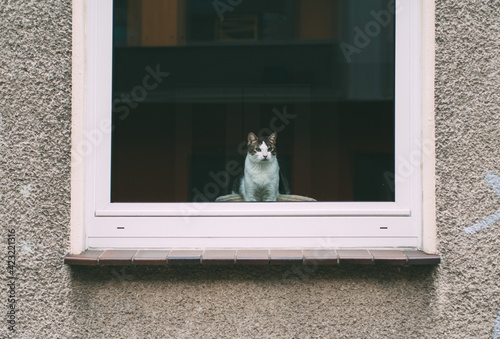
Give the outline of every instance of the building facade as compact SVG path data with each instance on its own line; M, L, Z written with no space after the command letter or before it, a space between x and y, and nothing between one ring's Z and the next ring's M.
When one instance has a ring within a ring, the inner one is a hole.
M500 1L435 1L435 195L437 251L441 257L441 264L434 266L388 267L376 266L198 266L92 267L64 264L64 257L70 250L72 108L81 99L72 89L72 76L84 70L72 68L72 57L77 53L72 42L72 2L68 0L46 1L0 1L0 80L1 210L3 264L1 268L4 312L0 336L16 338L122 338L500 338L500 188L500 72Z

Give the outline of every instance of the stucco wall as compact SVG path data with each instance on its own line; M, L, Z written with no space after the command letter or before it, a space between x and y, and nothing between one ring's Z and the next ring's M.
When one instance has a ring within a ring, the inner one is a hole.
M120 269L70 268L62 264L62 258L69 247L71 76L71 2L67 0L38 1L20 0L14 1L0 0L0 98L1 194L0 217L2 225L1 251L4 262L0 265L2 318L0 337L37 338L314 338L492 338L500 303L500 221L474 234L466 234L463 229L500 210L500 197L483 180L486 173L500 173L499 49L500 37L500 1L437 1L436 104L438 242L444 263L438 268L375 268L371 267L321 268L309 272L301 268L134 268ZM8 228L16 230L16 334L8 331L6 322L8 285L7 255Z
M500 196L484 182L486 173L500 173L500 1L451 1L437 1L436 49L436 101L437 203L439 248L444 260L436 276L436 297L430 305L436 310L436 320L439 325L436 329L436 337L491 338L500 303L500 221L481 231L468 236L463 229L500 210Z

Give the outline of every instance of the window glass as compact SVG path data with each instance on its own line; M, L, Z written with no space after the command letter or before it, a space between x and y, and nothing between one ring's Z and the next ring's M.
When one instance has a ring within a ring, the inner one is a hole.
M174 202L211 201L233 192L234 181L243 174L249 131L264 138L276 131L276 149L279 166L279 194L310 197L318 201L394 201L395 77L394 0L164 0L114 0L113 50L111 202Z

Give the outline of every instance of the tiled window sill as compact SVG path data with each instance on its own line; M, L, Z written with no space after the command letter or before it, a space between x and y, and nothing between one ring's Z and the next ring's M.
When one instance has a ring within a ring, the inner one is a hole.
M258 265L296 265L300 264L311 265L344 265L348 264L365 265L403 266L426 265L438 265L441 260L439 255L429 254L416 250L349 250L345 249L317 250L253 250L249 249L241 250L211 250L89 250L77 255L67 254L64 259L64 263L70 265L103 266L119 265L126 266L154 265L158 266L171 265Z

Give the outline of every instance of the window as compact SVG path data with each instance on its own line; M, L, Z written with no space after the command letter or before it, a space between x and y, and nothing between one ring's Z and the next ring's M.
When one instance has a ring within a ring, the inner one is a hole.
M86 248L217 247L422 247L422 191L421 180L422 130L420 60L421 4L415 1L367 0L224 1L182 0L151 1L147 0L88 1L87 5L86 76L86 152L74 151L73 158L84 153ZM214 200L233 193L233 181L243 173L246 141L249 131L264 137L276 130L281 196L298 196L297 201L255 202L218 202ZM309 197L316 201L301 201L300 197Z

